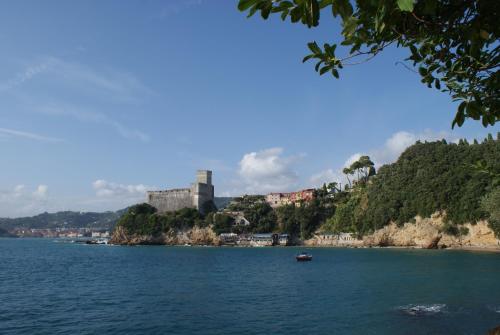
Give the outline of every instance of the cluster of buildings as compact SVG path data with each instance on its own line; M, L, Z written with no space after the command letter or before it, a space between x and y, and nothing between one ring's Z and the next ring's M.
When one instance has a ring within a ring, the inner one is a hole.
M266 201L271 207L276 208L285 205L292 205L299 206L304 203L311 202L314 198L314 189L306 189L295 192L281 193L270 193L265 196Z

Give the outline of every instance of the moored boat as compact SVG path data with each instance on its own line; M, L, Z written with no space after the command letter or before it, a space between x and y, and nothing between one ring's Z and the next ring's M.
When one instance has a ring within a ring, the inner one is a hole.
M296 255L296 260L299 261L311 261L313 256L305 252L299 253L301 254Z

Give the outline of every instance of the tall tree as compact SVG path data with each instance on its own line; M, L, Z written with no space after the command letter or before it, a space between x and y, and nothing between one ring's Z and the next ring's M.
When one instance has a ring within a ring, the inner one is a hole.
M349 184L349 188L350 187L352 186L351 181L349 177L349 175L353 175L354 171L349 167L345 167L343 170L344 175L345 174Z
M499 41L500 27L498 23L500 12L500 1L495 0L313 0L239 0L238 8L242 11L248 11L248 17L259 11L264 20L272 14L279 14L284 21L289 17L293 24L299 22L310 27L318 27L321 13L329 12L335 17L340 17L342 24L342 40L332 44L326 43L321 47L314 41L307 44L312 54L307 55L303 61L313 59L317 61L315 69L321 75L330 72L334 77L339 78L339 70L347 66L360 64L369 61L390 46L409 49L409 56L402 65L420 74L422 83L441 91L449 93L454 101L460 101L452 126L461 126L467 118L481 121L484 126L493 125L500 120L500 45ZM349 48L342 56L338 56L337 51L338 44Z

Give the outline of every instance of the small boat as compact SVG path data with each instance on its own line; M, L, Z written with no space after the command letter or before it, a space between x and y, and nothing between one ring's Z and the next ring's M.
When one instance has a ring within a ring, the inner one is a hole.
M299 261L311 261L313 256L305 252L299 253L301 254L296 255L296 260Z

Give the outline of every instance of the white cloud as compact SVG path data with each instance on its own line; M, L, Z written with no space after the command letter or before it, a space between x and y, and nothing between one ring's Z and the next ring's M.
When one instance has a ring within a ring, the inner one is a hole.
M39 198L44 198L47 196L48 186L46 185L39 185L33 193L32 193L34 197Z
M239 174L242 179L246 191L250 193L264 193L272 191L285 191L296 185L298 180L298 174L292 170L292 165L302 156L283 156L283 148L275 147L256 152L246 153L239 163Z
M147 190L156 189L153 187L149 187L145 185L141 184L133 185L128 185L111 182L102 179L98 179L92 183L93 188L96 192L97 197L107 198L112 197L117 197L127 199L144 199Z
M0 84L0 92L13 89L33 79L40 74L44 74L50 78L52 83L60 84L65 87L72 86L78 86L79 90L92 90L117 100L129 102L140 100L145 96L153 94L153 91L140 82L136 77L127 72L106 68L97 70L80 63L76 62L67 61L57 57L49 56L41 59L28 65L21 71L5 82Z
M54 63L55 58L49 58L39 63L27 66L25 69L17 74L12 78L3 83L0 83L0 92L9 90L21 85L26 82L30 80L36 76L42 73L47 71Z
M18 185L9 190L0 190L0 217L15 217L33 215L49 210L53 208L50 203L50 199L48 196L48 189L47 185L38 185L34 190L30 190L24 185Z
M28 139L37 141L50 142L60 142L64 141L62 139L45 136L37 134L30 132L15 130L14 129L0 128L0 135L3 135L3 137L14 137Z

